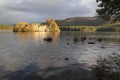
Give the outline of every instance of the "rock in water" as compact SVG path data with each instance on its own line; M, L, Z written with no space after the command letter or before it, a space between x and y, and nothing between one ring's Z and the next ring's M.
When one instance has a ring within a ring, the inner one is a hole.
M74 37L74 41L77 42L80 40L76 37Z
M88 42L88 44L95 44L95 42Z
M83 43L87 38L86 37L82 37L81 40Z
M97 40L100 42L103 40L101 38Z
M44 38L44 41L52 42L50 41L54 40L50 37L46 37L48 38Z
M69 60L69 58L64 58L65 60Z

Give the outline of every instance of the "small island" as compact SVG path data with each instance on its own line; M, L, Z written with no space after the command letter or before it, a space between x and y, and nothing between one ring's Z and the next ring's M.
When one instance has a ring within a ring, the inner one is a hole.
M48 19L46 20L46 24L34 23L30 24L26 22L18 22L18 24L15 24L17 25L13 28L13 32L60 32L59 26L57 24L55 20L56 19L51 18L53 19Z

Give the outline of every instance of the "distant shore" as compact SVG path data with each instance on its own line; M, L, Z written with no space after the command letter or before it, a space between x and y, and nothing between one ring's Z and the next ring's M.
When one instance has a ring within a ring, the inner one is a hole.
M105 26L107 25L103 26L62 26L60 27L61 31L74 31L87 32L120 32L120 26L114 26L116 27L110 26Z
M96 26L61 26L59 27L61 31L73 31L86 32L120 32L120 24L116 25L110 25ZM13 30L14 26L8 25L0 25L0 32L12 32Z
M120 27L97 27L85 26L87 27L83 26L82 27L76 26L63 26L65 27L60 27L60 30L63 31L71 31L84 32L120 32ZM1 32L13 32L13 30L11 29L5 29L7 30L3 29L1 30L0 31Z

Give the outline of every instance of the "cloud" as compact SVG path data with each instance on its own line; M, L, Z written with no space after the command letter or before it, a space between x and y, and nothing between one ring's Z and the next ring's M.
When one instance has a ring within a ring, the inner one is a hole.
M0 12L1 14L0 19L0 23L15 23L19 21L37 22L43 21L48 18L52 18L52 17L56 19L62 19L70 17L79 16L94 16L95 12L95 10L96 4L94 0L90 0L91 1L87 2L88 0L8 0L10 1L6 0L0 0L1 4L0 2Z

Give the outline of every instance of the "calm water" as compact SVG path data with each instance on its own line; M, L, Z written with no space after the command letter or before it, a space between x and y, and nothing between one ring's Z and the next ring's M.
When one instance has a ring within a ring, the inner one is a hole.
M97 59L101 56L105 56L114 53L120 53L120 33L87 33L71 32L51 33L38 32L32 33L20 33L4 32L0 32L0 80L31 80L35 78L34 80L45 80L43 79L50 80L58 80L60 79L67 80L62 78L63 77L65 77L70 80L83 80L81 79L88 80L86 79L93 80L89 78L91 78L90 71L90 67L95 64ZM48 36L53 38L53 42L47 42L43 40L44 38L48 37ZM79 41L79 40L84 37L88 38L84 41ZM88 42L95 42L95 44L88 44ZM103 39L101 40L103 41L98 41L99 38ZM77 41L73 40L77 38ZM58 74L63 76L58 76ZM71 75L75 75L71 77L70 78ZM38 76L42 76L40 77L38 79Z

